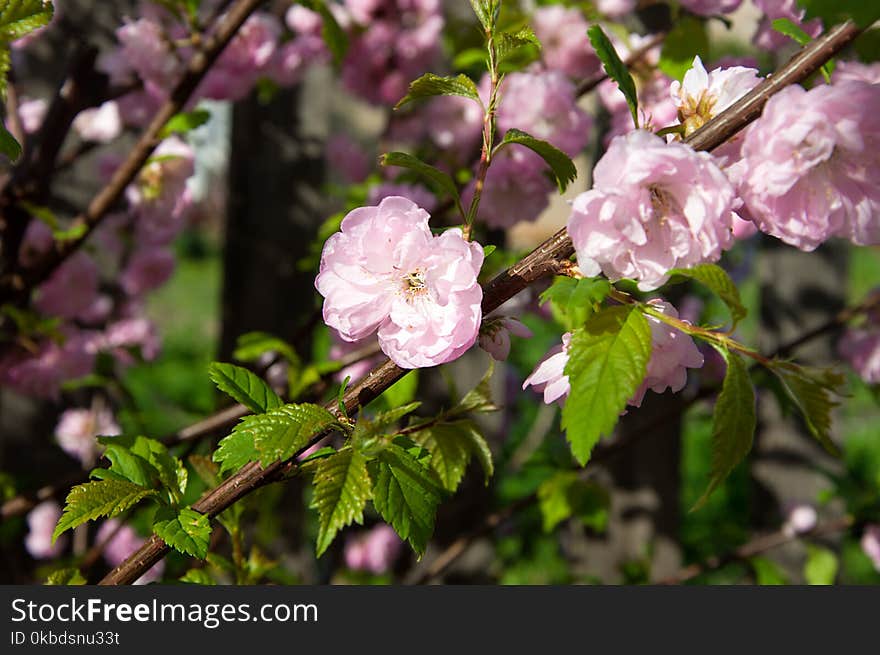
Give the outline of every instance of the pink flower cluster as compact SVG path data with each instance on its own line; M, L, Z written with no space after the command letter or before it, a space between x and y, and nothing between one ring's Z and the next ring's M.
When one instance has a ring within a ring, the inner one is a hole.
M655 289L667 281L669 269L716 261L732 241L733 210L736 198L732 185L710 156L677 142L668 143L643 129L614 139L608 150L594 168L594 188L575 198L567 228L576 249L579 267L585 275L594 276L602 272L612 281L627 278L635 279L643 290Z
M375 206L356 208L344 218L339 232L330 237L324 245L316 287L324 298L323 313L325 323L338 331L345 341L358 341L377 332L381 350L403 369L434 366L457 358L475 343L481 319L482 290L476 279L484 259L480 244L465 241L459 228L450 229L437 236L431 234L428 212L406 198L391 196Z
M532 17L533 28L542 46L542 59L549 70L557 70L577 80L588 78L598 73L600 69L600 62L587 37L588 25L581 11L575 8L552 5L537 8Z
M392 528L385 524L379 524L368 531L348 538L345 545L344 554L346 566L353 571L364 571L377 575L381 575L389 570L400 553L403 543Z
M810 251L832 236L844 237L859 245L880 244L880 111L880 86L857 81L845 80L831 85L819 85L807 91L797 85L788 87L769 100L760 119L747 130L743 143L739 191L749 214L759 229L805 251Z

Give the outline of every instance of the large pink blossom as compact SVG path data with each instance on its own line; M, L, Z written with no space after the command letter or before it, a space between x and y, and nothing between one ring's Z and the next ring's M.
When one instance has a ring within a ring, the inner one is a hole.
M761 230L803 250L810 251L832 236L839 236L861 245L880 243L880 111L880 87L861 82L845 81L831 85L820 85L808 91L796 85L788 87L769 100L760 119L748 129L742 147L743 164L740 185L740 193L752 218Z
M95 536L95 543L104 545L103 551L104 557L109 565L115 567L123 562L143 545L145 541L130 525L122 523L119 519L114 518L103 521ZM164 571L165 561L161 559L132 584L139 585L148 584L160 579Z
M98 292L99 280L99 271L94 261L86 252L78 251L71 256L53 272L47 281L40 286L35 303L36 307L43 313L61 318L72 319L79 317L91 306Z
M563 372L568 361L571 336L571 332L562 335L562 343L552 348L538 364L530 376L526 378L522 386L523 390L530 386L537 392L542 393L546 404L556 402L562 406L570 390L569 377Z
M705 360L691 337L683 332L648 314L647 319L651 329L652 339L652 349L644 380L628 404L639 408L648 389L662 394L668 388L674 393L680 391L687 382L687 368L701 368ZM678 319L678 312L670 303L660 300L651 300L650 304L667 316Z
M549 69L558 70L575 79L582 79L593 76L599 71L600 62L587 37L588 25L583 15L578 9L559 6L544 6L535 10L532 20L533 28L542 45L542 58Z
M605 155L594 167L594 188L578 196L574 201L567 227L576 249L579 267L588 277L604 272L612 280L631 278L637 280L642 290L653 290L667 281L669 269L716 261L732 241L732 225L735 196L732 186L709 154L695 151L682 143L668 143L648 132L640 130L614 139Z
M753 0L756 7L765 13L753 38L754 45L766 50L776 50L780 47L794 43L790 38L773 29L772 21L781 18L788 19L804 30L810 37L817 37L822 32L822 21L817 19L804 22L806 12L798 6L797 0Z
M43 501L27 514L28 533L25 539L25 547L32 557L39 559L45 559L57 557L63 552L66 544L66 536L61 536L53 545L52 535L63 511L57 501Z
M880 62L875 62L868 64L857 61L838 61L832 75L832 82L837 83L845 81L861 81L876 85L880 83Z
M63 412L55 429L55 436L59 445L66 453L79 460L84 467L88 468L93 466L99 452L99 445L95 437L102 436L112 436L119 435L121 431L111 411L105 407L67 409Z
M450 229L435 237L430 233L428 213L406 198L389 196L377 206L356 208L343 219L340 232L330 237L324 245L316 288L325 298L323 312L325 323L337 330L342 338L349 341L361 340L378 330L380 348L398 365L405 368L433 366L455 359L475 343L481 318L482 289L476 280L484 257L480 244L465 241L459 229Z
M682 6L692 12L696 14L704 16L719 15L733 12L742 4L742 0L680 0Z
M574 84L563 74L556 71L534 71L513 73L506 77L500 90L501 97L497 114L497 127L501 134L512 128L520 129L539 139L545 140L571 156L577 155L589 141L592 121L588 114L578 107Z
M401 550L403 543L392 528L385 524L380 524L369 530L348 538L345 545L344 555L347 568L352 570L369 572L378 575L385 573L390 569Z

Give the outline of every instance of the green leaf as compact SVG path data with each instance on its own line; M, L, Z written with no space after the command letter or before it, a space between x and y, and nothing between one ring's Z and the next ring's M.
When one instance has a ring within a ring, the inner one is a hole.
M557 276L551 286L540 295L540 303L552 302L551 308L555 318L570 331L583 326L587 319L598 310L612 288L607 279L601 277L576 279L565 276Z
M146 498L156 496L157 492L126 481L114 480L102 480L81 484L73 487L67 496L64 511L53 533L53 542L65 531L76 527L88 521L103 517L113 517L127 510Z
M661 71L676 80L682 81L685 73L692 67L695 56L699 56L709 60L710 45L704 21L693 16L685 16L675 22L674 26L664 40L658 65Z
M830 585L834 584L839 566L837 557L835 553L829 549L812 545L807 546L808 551L807 560L804 567L804 578L809 585Z
M747 311L742 302L739 291L736 285L724 269L714 264L701 264L691 268L683 269L673 269L669 272L671 276L676 275L695 280L703 285L716 294L727 306L730 312L734 328L747 315Z
M384 403L389 409L411 404L416 394L419 381L418 369L414 369L409 372L382 393L377 400L381 400L380 404Z
M513 56L519 53L520 49L527 47L534 48L540 51L541 44L531 27L525 26L514 32L504 32L498 36L496 46L496 55L498 63L502 64Z
M437 475L446 491L453 492L457 489L471 459L475 455L479 458L484 469L487 483L493 472L493 462L488 445L475 424L468 419L449 422L439 423L410 435L415 442L425 447L431 454L429 466Z
M217 584L213 577L203 568L191 568L184 575L179 578L179 581L184 583L207 586L212 586Z
M209 367L209 376L218 388L254 412L259 414L280 407L283 403L282 399L270 388L266 382L252 372L245 368L225 363L214 362Z
M45 584L48 586L60 586L85 585L87 581L78 569L73 567L69 567L56 570L49 574Z
M494 29L495 21L497 17L497 13L500 3L496 0L470 0L471 5L480 23L486 32L490 32Z
M430 165L411 155L401 152L389 152L380 156L379 163L383 166L395 166L410 169L426 179L438 191L449 194L461 212L459 191L453 179L446 173Z
M461 96L481 103L478 90L474 82L468 76L461 74L454 76L439 76L432 73L427 73L410 82L408 93L393 108L398 109L410 102L415 100L438 96Z
M419 402L414 402L383 412L381 412L372 417L361 416L355 428L353 439L357 440L383 434L389 427L397 424L399 420L416 410L422 404Z
M235 430L220 441L217 450L213 453L212 460L220 464L220 475L230 471L238 471L249 462L257 460L260 455L256 448L252 434L246 431L239 431Z
M384 450L379 453L375 466L373 493L373 502L376 509L386 522L390 524L401 538L408 541L416 553L421 556L424 552L433 530L436 511L442 497L442 489L430 472L404 449L392 443Z
M629 306L613 306L593 315L583 327L573 332L565 372L569 379L571 389L562 412L562 422L575 457L581 465L585 465L594 446L602 436L611 434L623 410L645 377L647 363L651 353L651 331L647 321L639 309Z
M107 471L115 475L109 476L115 479L124 479L142 487L153 488L159 479L159 474L155 467L142 457L130 451L127 445L117 444L102 440L114 438L102 438L98 441L107 445L103 455L112 463ZM107 472L103 469L97 469L92 471L92 477L102 478Z
M174 134L185 134L205 124L210 120L211 116L210 112L204 109L196 109L192 111L179 113L171 117L162 129L160 133L160 138L166 138Z
M236 348L232 354L235 359L244 362L255 362L268 352L276 352L297 369L300 365L300 359L292 346L283 340L273 335L263 332L256 331L242 335L237 339Z
M592 482L581 480L576 471L560 471L550 478L541 483L537 490L538 501L543 520L543 530L550 533L559 523L577 515L587 525L598 531L602 531L607 527L609 499L607 491Z
M752 557L749 561L753 569L757 584L762 586L781 585L786 585L788 582L785 573L776 563L764 557Z
M549 167L560 192L564 192L570 182L574 181L577 176L577 171L570 157L565 153L546 141L538 139L520 130L514 128L507 130L498 148L511 144L523 145L542 157Z
M853 20L859 27L866 28L876 21L880 19L880 4L870 0L798 0L798 4L806 10L806 19L821 18L826 29L835 24L841 23L849 19Z
M617 54L610 40L599 25L593 25L588 30L588 35L592 45L604 67L606 74L617 83L626 100L631 112L635 127L639 128L638 113L638 98L635 83L627 67Z
M98 438L98 442L106 446L105 454L113 464L108 471L121 474L124 478L143 486L152 486L155 479L166 489L172 502L177 502L185 491L188 477L187 470L179 460L170 454L166 446L157 440L139 436L133 438L128 436L107 436ZM101 477L100 468L92 472L93 477Z
M0 41L7 43L14 41L41 27L47 25L52 18L54 11L53 4L47 0L5 0L0 6Z
M182 553L202 559L207 555L211 532L211 526L208 517L190 508L184 508L177 511L169 507L162 507L157 511L153 524L153 531L169 546Z
M359 449L348 448L321 460L318 464L314 478L314 495L313 504L317 507L319 514L319 529L315 553L320 557L332 543L338 531L354 522L358 524L363 524L363 512L371 492L371 481L367 468L367 458Z
M710 481L708 487L694 507L695 510L703 506L713 492L727 477L737 464L742 461L751 449L756 425L755 392L746 366L742 357L723 348L717 348L727 362L727 369L721 391L716 401L713 413L712 448Z
M499 407L497 406L492 398L491 387L491 379L494 373L494 360L490 359L488 369L476 386L465 394L456 406L449 411L449 416L457 416L473 412L480 413L484 413L498 411Z
M327 0L305 0L300 3L313 11L318 12L322 18L322 37L332 56L334 64L337 66L342 62L348 50L349 44L348 36L339 24L327 5Z
M802 28L787 18L778 18L772 21L772 26L774 30L790 38L803 47L813 40ZM820 67L826 82L830 83L834 67L833 58Z
M771 369L781 381L783 388L801 414L809 431L830 454L840 457L840 451L831 438L832 410L839 404L832 399L831 393L838 393L844 382L844 377L832 371L823 371L799 366L786 362L774 362Z
M320 405L305 404L288 404L262 414L245 417L234 429L233 433L245 434L251 439L258 453L261 463L265 466L275 461L288 459L308 445L312 438L331 428L339 425L335 417ZM235 452L241 453L241 448Z
M5 125L0 124L0 152L8 157L13 162L17 160L21 154L21 146L12 134L6 129Z

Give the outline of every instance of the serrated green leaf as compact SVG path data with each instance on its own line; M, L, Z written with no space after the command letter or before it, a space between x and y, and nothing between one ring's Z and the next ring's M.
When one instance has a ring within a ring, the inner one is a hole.
M155 479L167 490L170 500L176 503L185 491L188 478L188 472L181 462L170 453L165 445L158 441L141 436L133 437L120 435L98 437L97 441L107 447L105 454L113 463L115 458L120 460L120 466L111 466L110 471L122 474L125 478L143 486L153 485ZM92 472L93 476L100 469Z
M581 480L576 471L560 471L540 484L537 490L538 501L543 521L544 532L552 532L558 524L574 516L578 516L587 525L598 531L604 530L607 525L609 497L607 491L592 482Z
M617 53L612 43L599 25L593 25L588 30L588 35L592 46L603 65L605 71L609 78L615 81L623 94L630 109L635 127L639 128L638 113L638 98L635 83L628 69Z
M830 454L840 457L840 451L831 438L832 410L839 404L832 399L831 393L837 393L844 382L843 377L831 371L825 371L810 369L785 362L775 362L771 369L780 380L785 391L800 412L809 431Z
M88 521L103 517L113 517L127 510L146 498L157 496L157 492L126 481L112 480L100 480L74 486L67 496L63 513L53 533L53 542L65 531L78 526Z
M525 26L514 32L504 32L498 36L496 46L496 56L499 64L503 63L523 47L533 47L541 50L541 44L531 27Z
M808 545L808 551L807 560L804 567L804 577L808 585L832 585L835 581L839 565L836 554L832 551L826 548L812 545Z
M470 0L471 5L480 23L488 33L493 29L495 22L497 0Z
M260 455L255 445L253 435L246 431L233 431L219 442L218 447L212 455L212 460L220 464L220 475L230 471L238 471L246 464L252 461L257 461Z
M183 508L178 511L169 507L162 507L157 511L153 524L153 531L169 546L182 553L202 559L206 558L211 532L211 526L208 517L190 508Z
M695 280L705 286L719 297L727 306L730 312L734 327L747 315L747 311L742 302L739 291L736 285L724 269L714 264L701 264L691 268L683 269L673 269L669 272L670 276L676 275Z
M716 401L713 413L712 448L710 481L708 487L693 509L698 509L703 506L711 494L727 477L737 464L742 461L751 449L757 420L755 402L755 394L748 370L741 356L719 347L719 351L727 362L727 369L721 391Z
M494 360L490 359L488 368L476 386L465 394L456 406L449 411L449 416L457 416L473 412L482 413L498 411L499 407L493 402L491 390L491 379L494 373Z
M171 117L160 132L160 138L166 138L174 134L185 134L205 124L210 120L211 116L210 112L204 109L196 109L192 111L179 113Z
M321 406L306 403L302 404L287 404L265 413L246 417L234 428L233 434L249 435L259 455L259 460L265 466L275 461L288 459L307 446L312 438L329 429L339 425L335 417ZM243 455L243 449L236 448L236 454ZM241 442L229 445L240 446Z
M408 541L417 555L423 554L433 531L436 511L442 497L441 487L430 472L406 451L395 444L392 444L378 454L378 460L374 463L375 469L373 492L373 502L376 509L385 521L391 525L402 539Z
M97 469L92 472L92 477L102 477L109 473L113 479L124 479L142 487L153 488L159 479L159 473L153 465L139 455L132 453L126 445L113 443L112 441L103 441L99 439L100 442L106 444L104 455L111 463L109 470Z
M0 41L9 43L22 37L35 30L48 24L54 13L53 4L47 0L5 0L0 7Z
M798 4L806 11L806 19L818 18L822 19L824 26L828 28L835 24L842 23L847 20L852 20L860 27L865 28L880 20L880 5L870 0L798 0Z
M314 496L313 503L319 513L319 529L315 553L320 557L331 544L339 530L353 523L363 524L363 512L371 492L371 481L367 468L367 459L361 450L349 448L338 452L321 460L318 464L314 478Z
M254 412L258 414L277 408L284 404L281 398L270 388L266 382L252 372L245 368L226 363L213 362L209 367L209 376L218 388Z
M587 319L600 308L601 304L611 291L611 285L606 278L586 278L576 279L565 276L557 276L551 286L540 295L540 303L552 302L551 309L555 318L570 331L583 326Z
M478 90L474 82L468 76L461 74L454 76L439 76L428 72L410 83L408 93L393 107L397 110L411 101L438 96L458 96L468 98L481 103Z
M49 574L45 584L48 586L61 586L84 585L88 582L78 569L73 567L69 567L56 570Z
M613 306L593 315L583 327L573 332L569 349L569 358L564 371L570 382L570 391L562 412L562 422L575 457L581 465L585 465L594 446L602 436L610 435L627 403L644 379L648 360L651 353L651 331L646 319L638 309L628 306Z
M389 427L397 424L401 419L414 411L421 406L421 402L413 402L403 406L379 413L372 417L361 416L356 425L352 437L355 442L385 433Z
M571 158L565 153L546 141L534 137L518 129L509 129L504 135L503 139L498 148L511 144L518 144L529 148L541 157L549 167L560 192L564 192L570 182L574 181L577 176L577 170Z
M379 157L379 163L383 166L395 166L410 169L426 179L437 190L447 194L453 199L460 211L460 198L457 186L451 176L437 168L428 164L413 156L402 152L388 152Z
M12 134L6 129L5 125L0 124L0 153L6 155L13 163L17 160L21 154L21 146Z
M803 47L813 40L802 28L787 18L778 18L772 21L772 26L774 30L790 38ZM826 82L830 83L834 67L833 58L820 67Z
M411 438L430 452L429 464L447 491L454 492L460 484L472 455L471 442L468 432L475 427L468 421L455 421L446 423L439 423L425 429L412 433Z
M694 16L685 16L677 21L664 40L658 65L661 71L676 80L681 81L688 70L692 67L694 59L698 55L708 60L710 51L710 45L704 21Z

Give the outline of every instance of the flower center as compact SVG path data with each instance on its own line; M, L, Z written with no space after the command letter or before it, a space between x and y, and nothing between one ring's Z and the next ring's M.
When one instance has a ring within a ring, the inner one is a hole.
M423 295L427 293L427 285L424 271L420 269L416 269L402 277L402 283L403 291L408 300Z
M683 103L679 107L678 115L680 123L685 126L685 136L688 136L704 125L707 122L714 117L714 108L717 102L717 97L704 89L697 98L688 95Z

